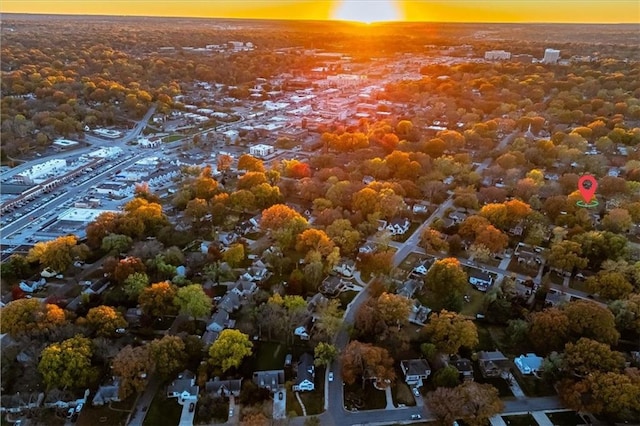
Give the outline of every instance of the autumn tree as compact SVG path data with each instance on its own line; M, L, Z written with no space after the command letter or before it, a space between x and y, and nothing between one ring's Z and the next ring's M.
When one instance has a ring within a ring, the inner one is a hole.
M575 268L581 269L586 267L588 260L582 256L582 249L579 243L567 240L563 240L552 244L549 252L547 262L548 260L550 266L566 271L571 272Z
M119 378L119 386L118 390L120 399L125 400L129 395L140 393L146 388L149 377L152 373L155 367L150 355L148 345L134 347L128 345L121 349L111 363L113 375Z
M474 426L486 425L490 418L503 411L504 405L499 396L498 390L489 384L481 384L471 381L462 384L454 388L441 387L427 394L426 401L427 405L434 415L444 424L450 424L457 419L462 419L467 423Z
M54 304L46 304L37 299L25 299L13 300L0 310L0 329L2 333L8 333L14 337L24 334L31 335L53 330L67 323L67 319L64 310Z
M204 291L201 285L197 284L193 284L178 289L173 303L178 307L181 314L187 315L195 319L204 317L211 313L212 303L210 298Z
M633 291L633 285L628 281L623 273L612 271L600 271L597 275L587 278L586 283L590 292L598 294L605 299L611 300L624 299Z
M408 322L408 318L413 305L411 300L403 296L385 292L378 297L377 306L379 312L382 320L388 325L394 325L398 327Z
M437 346L443 352L449 354L456 354L462 346L471 349L475 348L479 343L477 330L475 324L471 321L456 313L443 310L439 313L436 313L432 315L427 325L424 327L423 332L427 338Z
M566 343L563 358L563 369L580 377L584 377L595 372L621 372L625 362L624 356L620 352L612 351L608 345L586 338L581 338L575 343Z
M503 233L492 225L488 225L487 227L478 232L474 242L477 245L481 245L485 247L492 253L499 253L507 247L508 243L508 237Z
M394 253L390 250L385 250L383 251L378 251L371 253L366 253L360 254L357 264L357 268L361 273L363 277L370 276L389 275L393 268L393 259Z
M133 241L130 237L126 235L110 233L102 239L101 248L104 251L113 255L117 255L120 253L124 253L130 248L133 243Z
M462 269L458 260L454 258L444 258L436 261L429 269L425 278L425 283L430 297L433 301L434 305L443 308L448 308L454 310L459 310L462 303L462 298L468 287L468 280L467 275Z
M155 366L155 370L164 380L172 377L177 373L185 368L186 361L185 344L179 336L166 335L159 339L155 339L148 344L149 352L152 361Z
M571 240L580 244L583 255L589 260L589 264L595 268L599 268L602 262L608 259L615 260L627 257L628 251L628 241L626 237L606 231L590 231L574 236Z
M319 340L330 341L342 327L344 311L340 309L340 304L338 300L334 299L333 300L329 300L323 304L318 308L317 317L314 327L316 334L315 338Z
M177 289L174 285L167 281L155 283L150 286L143 289L139 296L138 301L143 312L147 315L158 317L165 315L175 314L177 310L174 303L177 293Z
M264 173L265 169L264 170L264 165L262 161L248 154L244 154L238 158L238 164L237 169L241 170Z
M119 311L110 306L101 305L97 307L89 309L86 318L88 326L99 336L113 336L116 334L116 330L127 326L127 322Z
M296 240L297 236L307 228L308 224L306 219L297 212L286 205L277 204L265 209L262 213L262 218L260 224L262 229L269 232L276 240L282 248L288 248L292 246Z
M602 221L603 228L608 231L615 233L621 233L626 232L630 229L633 224L633 221L631 216L627 210L622 208L615 208L608 211L608 212L604 217Z
M606 308L590 301L584 300L568 302L563 308L569 322L569 333L576 339L582 337L586 337L607 344L616 344L620 336L615 327L615 318L611 312Z
M421 234L420 244L426 251L445 252L449 251L449 246L444 238L442 233L430 227L426 227Z
M393 366L394 362L386 349L374 346L370 344L364 343L354 340L349 343L344 350L341 357L342 369L342 376L345 382L350 385L354 383L359 376L361 378L363 387L366 379L375 379L379 386L386 387L389 382L395 381L396 375Z
M569 336L570 331L569 319L563 310L553 307L540 312L534 313L531 317L530 322L531 324L529 334L529 338L538 351L545 353L562 349Z
M42 374L44 382L48 389L54 388L58 388L62 389L69 388L73 389L86 387L97 378L97 371L91 364L93 353L92 343L88 338L77 336L58 343L54 343L46 347L42 352L38 367L38 371Z
M358 230L354 229L351 223L348 219L339 219L332 222L325 230L326 233L336 245L340 247L340 252L346 255L354 253L357 248L362 236Z
M77 244L78 240L76 236L72 235L67 235L55 239L51 241L37 243L29 251L27 257L30 262L38 261L41 265L47 266L56 271L63 272L72 264L76 256L83 252Z
M241 364L244 358L251 355L253 346L249 339L249 336L235 329L225 329L220 334L215 342L211 346L209 350L209 363L213 366L221 369L223 373L232 368L238 368Z

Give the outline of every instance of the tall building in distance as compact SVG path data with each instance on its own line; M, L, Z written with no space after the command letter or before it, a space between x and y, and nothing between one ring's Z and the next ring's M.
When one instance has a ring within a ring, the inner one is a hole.
M543 63L552 64L554 64L558 62L560 55L560 50L553 49L549 48L548 47L545 51L544 56L542 60Z

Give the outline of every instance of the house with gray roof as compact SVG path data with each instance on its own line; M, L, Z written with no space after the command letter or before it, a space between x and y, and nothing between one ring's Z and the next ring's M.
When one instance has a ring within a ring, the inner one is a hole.
M212 380L207 381L205 385L205 389L206 393L213 395L215 397L227 397L231 395L238 397L240 393L241 389L241 385L242 379L220 380L219 377L216 377Z
M253 381L258 387L267 389L271 392L276 392L283 386L285 382L284 375L284 370L268 370L264 371L257 371L253 373Z
M167 388L167 398L177 398L181 402L189 400L196 401L198 396L199 388L195 383L195 374L188 370L185 370L179 374L177 379Z
M303 391L313 391L315 388L314 380L315 376L315 369L313 356L309 353L304 353L300 358L297 367L297 377L292 388L294 392Z
M503 371L509 370L509 360L499 351L480 351L478 354L478 363L483 377L500 377Z

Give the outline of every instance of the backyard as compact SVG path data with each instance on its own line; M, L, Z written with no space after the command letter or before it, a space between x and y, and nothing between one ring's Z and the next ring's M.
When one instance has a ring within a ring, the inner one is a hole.
M585 424L585 420L574 411L560 411L562 412L546 413L547 416L554 425L559 426L576 426Z
M344 390L344 395L345 405L347 410L365 410L382 409L386 407L386 399L385 392L375 389L371 383L367 382L363 388L360 381L357 381L350 385L345 383Z
M534 418L529 414L524 415L502 416L505 423L510 426L538 426L538 424Z
M178 424L182 412L182 408L175 398L170 399L165 396L163 391L161 390L154 398L148 409L143 425L146 426L154 426L162 424Z
M89 403L84 407L79 416L76 424L79 426L94 426L99 425L112 426L124 426L130 411L133 407L134 397L131 397L126 400L121 402L114 402L109 405L101 406L93 406Z

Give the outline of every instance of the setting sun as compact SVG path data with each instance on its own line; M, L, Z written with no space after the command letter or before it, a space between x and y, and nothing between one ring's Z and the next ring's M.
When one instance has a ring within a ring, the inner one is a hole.
M336 20L351 21L360 22L368 24L375 22L379 22L398 21L403 19L402 15L398 6L393 0L343 0L337 5L331 17Z

